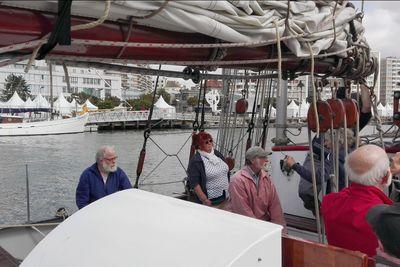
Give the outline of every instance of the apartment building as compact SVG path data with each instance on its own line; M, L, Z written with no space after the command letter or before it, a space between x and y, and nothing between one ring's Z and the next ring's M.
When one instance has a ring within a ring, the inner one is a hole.
M83 92L96 97L103 98L110 96L121 98L121 76L115 73L102 70L73 67L68 67L68 71L70 82L70 87L68 90L64 71L62 66L54 65L52 66L53 78L53 95L56 96L62 92L65 96L69 96L73 93ZM28 73L23 72L27 62L24 62L13 64L0 68L0 90L5 89L5 81L8 76L12 74L17 75L22 75L26 81L32 95L36 97L39 93L47 97L50 95L50 77L48 65L43 61L36 61Z
M400 90L400 58L392 57L388 57L380 60L380 84L381 88L380 93L380 100L383 105L387 105L388 104L393 105L393 91Z

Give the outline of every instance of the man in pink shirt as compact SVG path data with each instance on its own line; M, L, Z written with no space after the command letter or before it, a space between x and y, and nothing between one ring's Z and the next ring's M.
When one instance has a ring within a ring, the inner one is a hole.
M260 147L255 147L249 148L245 155L246 165L231 178L231 182L229 186L229 193L231 201L231 210L235 213L279 224L285 227L285 222L279 198L275 188L268 174L263 169L266 162L268 153Z

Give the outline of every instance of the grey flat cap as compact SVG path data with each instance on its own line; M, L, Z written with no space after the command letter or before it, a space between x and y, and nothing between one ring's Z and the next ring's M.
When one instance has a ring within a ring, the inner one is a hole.
M262 157L266 158L270 153L269 153L262 148L258 146L255 146L250 148L246 151L245 158L247 160L251 160L257 157Z

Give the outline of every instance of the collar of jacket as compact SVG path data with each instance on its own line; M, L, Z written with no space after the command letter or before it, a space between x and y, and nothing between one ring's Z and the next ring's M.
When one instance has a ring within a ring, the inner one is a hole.
M93 164L90 168L91 172L93 172L97 178L101 180L102 182L103 180L102 176L98 168L98 166L97 162ZM111 171L108 175L108 179L110 177Z
M356 196L362 198L368 197L366 198L370 199L373 197L377 197L382 200L383 203L386 204L392 205L393 201L389 198L378 188L374 186L369 186L363 185L353 182L352 182L348 189L352 196Z
M242 175L248 179L254 182L254 179L253 179L251 174L252 170L250 170L250 167L246 165L245 167L241 169ZM263 170L261 170L261 172L259 176L260 181L261 179L265 179L267 176L266 172Z

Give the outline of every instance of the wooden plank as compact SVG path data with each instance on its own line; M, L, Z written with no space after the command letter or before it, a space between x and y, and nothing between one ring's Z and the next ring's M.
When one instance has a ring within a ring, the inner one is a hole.
M283 267L302 267L300 266L309 267L331 267L335 266L339 267L374 267L375 265L374 259L369 260L368 256L362 253L339 248L332 246L313 242L289 236L282 236L282 259Z
M8 252L1 247L0 248L0 266L3 267L15 267L19 266L20 262L9 254Z

